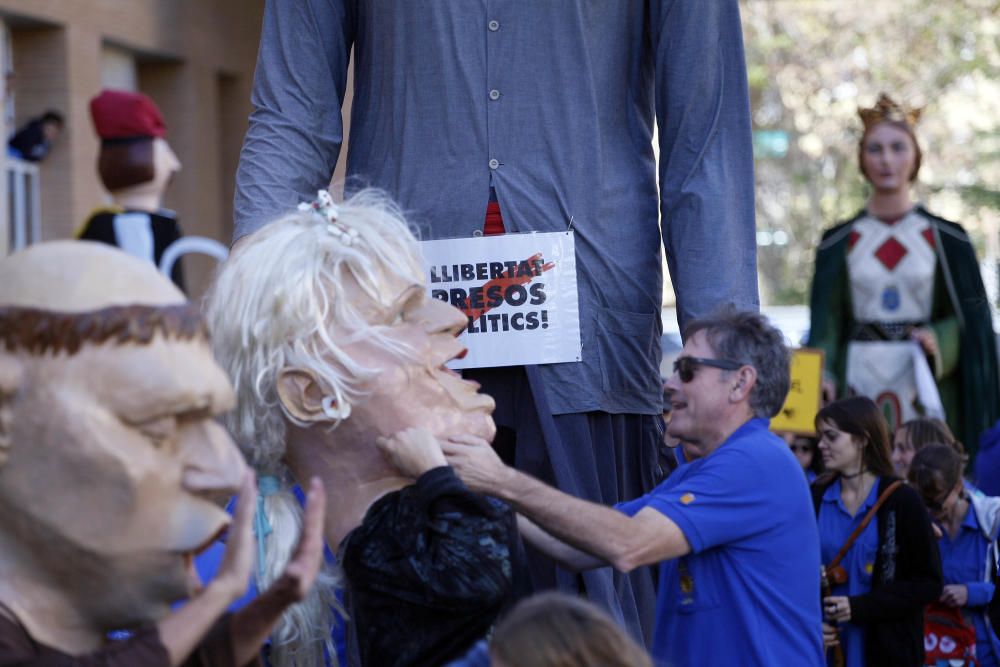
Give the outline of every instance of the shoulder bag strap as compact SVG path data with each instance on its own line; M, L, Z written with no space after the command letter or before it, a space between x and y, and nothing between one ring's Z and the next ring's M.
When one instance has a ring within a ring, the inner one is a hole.
M839 551L827 566L827 569L831 569L837 566L853 545L857 539L870 523L882 505L888 498L903 483L901 480L897 480L892 483L882 492L873 506L867 513L861 522L851 534L843 545Z

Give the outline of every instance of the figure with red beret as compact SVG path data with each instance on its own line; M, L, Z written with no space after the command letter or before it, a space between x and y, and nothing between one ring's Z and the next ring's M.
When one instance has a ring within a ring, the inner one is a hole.
M182 236L175 212L162 208L163 195L174 173L181 169L181 164L166 140L166 127L160 110L150 98L140 93L106 89L90 101L90 110L96 132L102 141L97 165L100 178L112 197L113 205L95 210L77 233L77 238L110 243L131 254L158 265L165 249ZM184 289L183 274L179 260L173 267L170 277L179 288Z

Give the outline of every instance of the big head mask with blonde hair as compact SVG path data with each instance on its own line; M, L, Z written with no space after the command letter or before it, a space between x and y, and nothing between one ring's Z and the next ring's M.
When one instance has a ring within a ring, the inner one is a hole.
M336 206L323 191L315 203L276 220L241 241L219 272L206 304L215 353L236 386L237 406L227 420L252 465L278 490L265 496L264 511L271 529L264 546L264 563L258 584L263 589L280 573L297 539L299 506L288 490L294 481L288 467L288 444L299 433L319 434L326 457L343 456L343 446L352 448L351 460L373 468L385 464L375 446L375 438L418 424L440 437L457 431L493 438L492 399L477 392L477 388L443 366L465 348L453 336L466 324L466 317L446 303L429 300L418 243L398 208L381 193L366 189ZM276 647L300 645L294 638L329 636L329 605L317 600L295 610L277 631ZM328 525L345 511L341 506L328 512Z

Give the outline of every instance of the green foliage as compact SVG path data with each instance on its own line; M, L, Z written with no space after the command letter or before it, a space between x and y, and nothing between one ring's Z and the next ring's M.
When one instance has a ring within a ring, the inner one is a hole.
M807 302L815 246L824 228L853 215L864 203L868 192L856 165L860 127L856 107L871 105L881 90L910 105L926 107L918 131L925 158L915 194L932 212L963 223L979 248L995 248L1000 219L1000 0L965 0L956 3L933 0L741 0L755 130L787 132L790 147L784 156L758 157L756 166L758 230L786 232L789 245L759 247L762 301L774 305Z

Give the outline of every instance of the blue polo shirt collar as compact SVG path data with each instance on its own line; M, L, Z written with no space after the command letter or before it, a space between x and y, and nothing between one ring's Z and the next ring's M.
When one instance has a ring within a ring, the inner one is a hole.
M843 503L841 496L841 481L838 477L833 483L829 485L822 497L823 502L836 503L837 507L844 513L850 516L862 516L867 513L877 500L878 494L879 481L877 480L868 494L865 500L855 513L851 515Z
M753 417L737 428L721 445L724 445L749 436L759 431L765 431L769 429L770 420L763 418Z
M969 529L979 531L980 529L979 523L976 516L975 509L970 501L964 518L961 525L962 529Z

